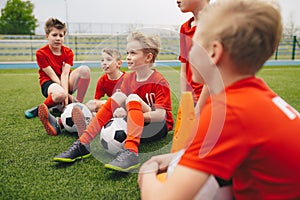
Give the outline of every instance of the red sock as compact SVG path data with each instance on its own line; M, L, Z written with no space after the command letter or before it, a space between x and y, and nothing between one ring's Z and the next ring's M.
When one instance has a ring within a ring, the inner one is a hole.
M79 138L80 142L85 144L89 144L91 140L95 138L100 132L102 127L112 118L114 110L119 107L118 103L116 102L111 98L109 98L104 105L101 106L101 107L96 114L97 115L93 118L92 119L86 129L83 133L81 137Z
M130 101L126 106L128 111L127 116L127 137L125 143L124 148L128 149L136 153L138 153L138 147L140 143L140 140L141 136L144 126L144 119L141 102L135 101Z
M52 94L50 93L46 99L45 99L43 103L49 108L54 106L58 104L54 102L52 98Z
M76 97L78 101L82 103L83 101L87 90L90 82L90 78L85 78L87 79L81 78L78 80L77 91L77 97Z

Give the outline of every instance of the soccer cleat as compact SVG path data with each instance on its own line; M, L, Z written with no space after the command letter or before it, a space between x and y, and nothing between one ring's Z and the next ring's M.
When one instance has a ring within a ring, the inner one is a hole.
M127 149L125 149L120 152L119 152L117 157L111 162L109 164L105 164L104 167L110 169L117 171L124 172L128 172L139 167L140 166L139 159L138 155L135 153Z
M68 162L66 163L74 162L79 159L81 159L85 158L90 157L91 154L90 153L84 145L78 140L76 140L71 146L68 150L56 156L56 157L52 159L57 162Z
M84 117L83 113L80 108L75 106L72 110L72 120L76 126L76 127L78 134L79 138L83 133L83 132L86 128L85 118Z
M54 116L56 117L60 117L62 113L63 108L62 104L59 104L50 108L49 109L50 113Z
M38 108L38 115L48 135L55 136L61 133L61 129L58 120L52 115L50 113L47 106L46 105L42 103Z
M24 113L26 118L29 119L34 118L38 116L38 106L33 108L32 108L25 111L25 113Z

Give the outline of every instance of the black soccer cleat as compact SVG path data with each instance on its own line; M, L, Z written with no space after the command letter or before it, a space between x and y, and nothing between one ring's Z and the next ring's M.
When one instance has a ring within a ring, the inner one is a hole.
M26 109L25 113L24 113L26 118L29 119L34 118L38 116L38 106L35 107L27 110Z
M113 161L108 164L105 164L104 166L105 168L121 172L128 172L132 170L137 169L140 165L139 158L137 154L127 149L123 149L125 150L120 151L117 156Z
M75 162L76 160L85 158L90 157L91 154L85 146L78 140L76 140L71 146L68 150L60 154L53 158L54 161L59 162L67 162L65 163Z

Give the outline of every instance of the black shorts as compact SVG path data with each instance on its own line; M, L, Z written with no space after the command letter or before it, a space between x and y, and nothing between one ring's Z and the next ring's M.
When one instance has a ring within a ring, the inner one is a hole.
M164 122L158 122L144 123L144 126L140 142L151 142L162 138L166 136L168 132L167 125L166 126L166 121L162 121Z
M50 85L54 83L52 80L50 80L45 82L44 82L41 87L41 89L43 96L47 98L48 96L48 89ZM71 95L74 93L71 91L69 91L69 94Z
M44 82L41 87L41 89L43 96L47 98L48 96L48 89L50 85L54 83L52 80L50 80L45 82Z

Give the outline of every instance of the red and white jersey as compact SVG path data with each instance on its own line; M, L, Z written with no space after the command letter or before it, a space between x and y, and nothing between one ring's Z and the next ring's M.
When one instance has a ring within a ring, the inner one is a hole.
M124 78L121 87L121 91L127 95L132 94L136 94L154 110L158 108L162 108L166 110L166 122L168 130L172 130L174 121L173 122L172 111L171 98L170 87L168 81L158 72L155 69L151 76L145 81L140 82L136 81L136 72L132 72L127 74Z
M233 178L234 195L236 199L300 199L300 175L299 171L300 167L300 150L299 146L300 138L300 114L270 89L262 80L255 77L251 77L239 81L226 88L225 92L212 96L204 107L200 115L200 119L195 137L178 164L191 168L205 172L226 179Z

